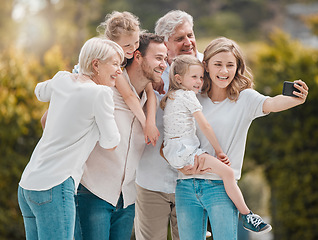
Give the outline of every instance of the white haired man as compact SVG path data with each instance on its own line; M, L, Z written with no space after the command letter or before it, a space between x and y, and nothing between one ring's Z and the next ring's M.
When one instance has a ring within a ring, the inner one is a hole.
M179 240L175 204L175 190L178 173L160 155L159 151L163 138L163 111L158 109L156 117L157 128L160 132L160 136L155 147L151 145L146 146L146 147L137 169L136 182L137 194L136 205L135 232L137 240L167 240L168 223L170 222L171 231L173 240ZM184 11L174 10L167 13L156 22L155 33L159 35L164 36L165 44L168 50L168 57L167 59L168 65L162 76L164 83L164 90L167 92L169 84L169 66L174 58L179 55L187 54L195 56L202 61L203 55L197 51L195 35L193 29L193 17ZM156 93L159 101L164 95Z

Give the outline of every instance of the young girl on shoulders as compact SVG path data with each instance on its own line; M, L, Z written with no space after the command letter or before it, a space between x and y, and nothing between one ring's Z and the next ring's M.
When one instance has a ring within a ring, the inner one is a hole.
M133 58L133 54L139 46L140 24L138 17L129 12L124 11L124 12L113 11L112 13L106 15L105 20L97 28L97 30L101 36L111 40L115 42L122 47L125 57L122 67L124 69L128 60ZM149 144L155 145L160 134L156 126L155 117L156 119L157 99L153 90L153 86L150 82L145 89L147 96L147 102L146 104L147 118L136 96L131 89L126 79L121 75L116 80L116 87L130 109L141 123L144 133L146 143ZM73 73L78 73L78 65L74 65ZM43 128L45 124L46 113L41 120Z
M139 47L140 23L137 17L131 13L126 11L122 12L115 11L105 16L105 21L100 24L97 29L100 34L120 45L123 49L125 56L125 60L123 64L123 68L125 67L127 60L132 59L135 50ZM151 83L146 87L147 101L146 105L147 109L147 118L144 112L140 105L139 101L131 89L126 79L121 75L116 80L116 87L123 98L125 102L140 122L143 128L145 137L145 142L155 145L159 135L155 120L157 103L156 97Z
M210 173L215 173L221 177L224 183L226 192L243 216L244 225L251 231L264 233L270 231L272 227L263 221L261 217L252 213L245 203L243 196L236 182L233 170L229 167L230 163L228 158L221 148L217 140L212 128L202 113L202 107L196 96L200 91L203 84L204 68L202 63L195 57L188 55L179 55L173 62L170 69L169 76L170 80L168 92L161 102L161 106L164 110L164 139L162 153L172 167L180 169L188 165L193 165L195 156L198 156L198 160L203 165L202 169ZM198 126L215 150L216 157L206 153L206 151L200 148L200 142L196 134L196 127L195 122L197 122Z

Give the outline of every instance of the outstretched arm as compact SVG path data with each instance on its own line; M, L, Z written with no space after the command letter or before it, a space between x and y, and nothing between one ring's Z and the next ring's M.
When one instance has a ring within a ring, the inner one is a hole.
M263 111L264 113L277 112L283 111L288 109L299 105L304 103L306 100L308 93L308 87L304 81L300 80L296 80L294 85L300 92L301 93L293 91L294 96L295 95L299 97L293 97L281 95L277 95L277 96L266 99L263 104Z

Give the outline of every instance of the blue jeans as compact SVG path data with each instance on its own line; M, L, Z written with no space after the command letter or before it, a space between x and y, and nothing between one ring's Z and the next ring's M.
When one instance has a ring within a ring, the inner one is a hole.
M176 200L176 208L178 225L180 240L192 240L194 239L198 240L206 238L207 218L209 218L211 225L214 240L237 240L238 216L239 212L231 200L227 195L224 186L223 181L217 180L198 179L192 178L194 179L181 179L177 180L176 192L175 196Z
M129 205L127 208L123 208L123 198L121 194L116 207L98 197L92 193L82 185L80 184L77 192L76 201L76 212L77 210L76 222L75 239L80 240L84 239L91 240L99 240L103 239L116 240L130 240L135 214L135 204Z
M23 217L25 227L26 239L33 240L39 239L48 240L62 239L65 240L72 240L74 235L75 219L76 209L75 211L74 186L74 180L70 177L62 183L48 190L40 191L26 190L19 186L18 191L18 201Z

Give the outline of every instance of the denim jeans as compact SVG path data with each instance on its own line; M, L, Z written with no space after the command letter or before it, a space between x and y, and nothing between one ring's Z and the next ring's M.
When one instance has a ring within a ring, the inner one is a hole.
M76 197L76 208L77 214L76 218L75 239L78 240L99 240L103 239L116 240L130 240L135 214L135 204L130 205L126 208L123 208L123 196L121 194L116 207L98 197L92 193L82 185L80 183Z
M75 210L74 187L74 180L70 177L62 183L48 190L40 191L26 190L19 186L18 191L18 201L23 217L25 228L26 239L30 240L34 240L38 239L43 240L56 240L54 239L72 240L74 235L75 219L76 210Z
M207 219L208 217L210 221L214 240L237 240L238 216L238 211L237 209L231 200L227 195L224 186L223 181L217 180L198 179L192 178L194 179L181 179L177 180L176 193L175 195L176 199L176 208L178 225L180 240L195 240L206 239Z

